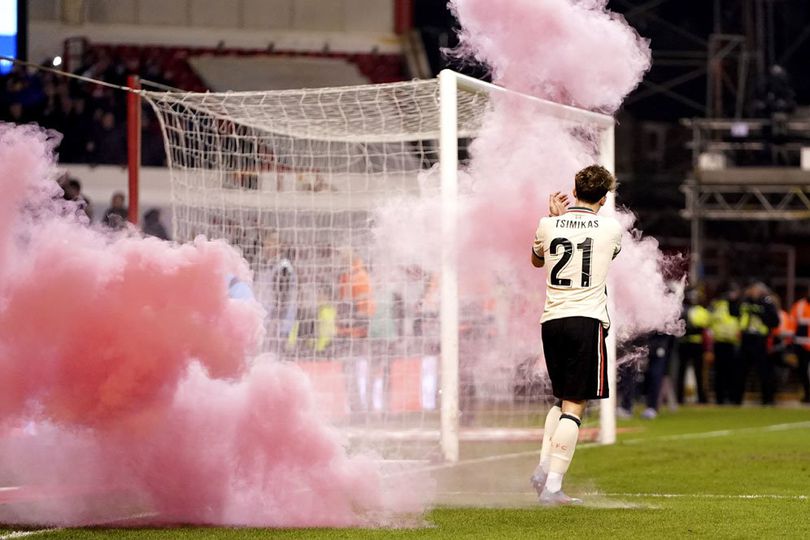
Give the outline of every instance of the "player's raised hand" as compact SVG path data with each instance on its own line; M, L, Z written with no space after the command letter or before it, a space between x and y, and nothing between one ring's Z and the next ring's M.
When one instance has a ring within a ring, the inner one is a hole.
M567 195L561 192L555 192L549 196L549 216L558 216L563 214L567 209L569 203Z

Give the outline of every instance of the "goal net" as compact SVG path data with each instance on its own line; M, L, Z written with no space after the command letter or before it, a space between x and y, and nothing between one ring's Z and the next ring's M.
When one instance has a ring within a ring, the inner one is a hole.
M459 441L538 437L545 412L552 402L539 355L512 354L502 314L509 301L492 275L491 288L459 285L455 248L458 201L475 189L475 182L465 182L468 147L480 129L496 94L507 93L517 99L532 100L537 114L554 116L575 124L596 124L602 134L602 162L612 167L612 121L607 117L524 96L445 70L438 79L365 86L261 92L205 93L141 92L157 112L163 131L171 174L174 238L182 243L199 235L225 239L240 249L254 270L254 293L267 311L264 350L280 359L297 363L309 375L323 411L357 443L383 448L387 456L458 458ZM612 404L595 424L603 441L612 441Z

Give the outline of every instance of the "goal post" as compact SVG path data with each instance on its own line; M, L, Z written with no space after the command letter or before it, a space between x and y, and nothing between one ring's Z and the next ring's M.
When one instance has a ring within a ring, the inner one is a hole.
M528 101L537 114L595 127L600 135L600 161L613 169L613 119L608 116L550 102L446 70L436 79L347 87L256 92L194 93L141 91L156 113L164 136L171 179L174 237L183 243L200 234L225 239L240 249L253 268L255 293L268 311L264 350L284 360L296 361L309 376L324 412L358 444L385 445L385 456L458 460L461 441L539 436L538 414L550 401L535 387L515 390L515 372L521 359L504 350L505 363L494 365L485 353L509 342L499 326L499 312L484 310L485 305L509 302L493 293L486 300L461 287L458 264L458 221L461 210L460 171L467 171L470 141L478 134L497 94ZM608 443L615 441L615 404L600 407L598 440ZM434 225L442 240L423 247L403 240L403 230L429 231ZM611 394L615 396L615 349L610 343Z
M458 208L458 111L457 107L458 85L458 74L445 69L439 75L440 135L440 150L442 250L441 281L441 386L441 446L444 459L450 462L458 461L459 456L459 308L457 234Z

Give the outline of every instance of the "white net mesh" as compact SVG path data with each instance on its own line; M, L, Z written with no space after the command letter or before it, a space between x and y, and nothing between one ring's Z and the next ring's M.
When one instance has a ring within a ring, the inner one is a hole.
M438 451L440 381L439 252L419 245L390 247L391 208L415 208L413 219L425 219L424 203L438 192L439 84L434 80L369 86L246 93L144 93L163 123L172 181L175 239L185 242L202 233L210 238L224 238L240 249L255 271L255 293L268 311L265 349L282 359L295 361L310 375L325 412L361 441L395 440L386 453L403 456L413 447ZM503 428L539 428L549 400L535 370L534 359L516 358L504 364L502 312L510 300L496 288L485 297L471 292L461 298L459 389L463 440L506 433ZM479 130L488 106L488 95L458 90L459 152L463 168L468 140ZM498 356L490 370L487 355Z

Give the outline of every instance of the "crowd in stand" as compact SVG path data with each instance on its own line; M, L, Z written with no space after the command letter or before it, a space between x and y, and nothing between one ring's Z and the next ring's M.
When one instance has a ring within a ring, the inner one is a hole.
M64 77L51 72L30 70L18 65L5 75L0 75L0 120L23 124L33 122L62 133L63 139L58 149L60 161L64 163L125 164L127 160L127 147L125 123L126 111L126 93L116 89ZM117 61L105 54L89 53L76 73L118 85L125 85L128 73L139 74L152 80L165 81L149 62L139 65ZM165 163L161 134L149 110L142 117L142 165L159 166Z
M121 230L127 226L128 210L124 193L119 191L112 194L110 204L101 214L97 214L92 202L82 191L81 183L78 179L65 175L59 182L62 188L64 199L78 203L80 209L91 223L97 222L107 228L114 230ZM169 240L169 235L161 220L160 210L156 208L151 208L144 213L141 223L141 230L145 236L153 236L165 240Z
M654 418L668 388L672 403L684 404L687 375L690 367L693 371L695 395L698 403L705 404L711 401L719 405L741 405L746 400L746 390L755 390L762 405L775 405L777 392L785 390L794 375L801 389L801 403L810 404L810 288L793 306L783 306L779 298L762 282L754 281L743 288L732 282L711 301L707 302L701 288L687 290L683 312L687 332L680 338L659 334L649 336L644 343L635 343L648 353L643 382L645 401L644 418ZM620 373L620 416L631 416L637 388L635 377L636 370L628 364Z

